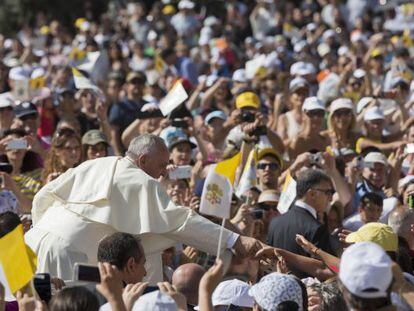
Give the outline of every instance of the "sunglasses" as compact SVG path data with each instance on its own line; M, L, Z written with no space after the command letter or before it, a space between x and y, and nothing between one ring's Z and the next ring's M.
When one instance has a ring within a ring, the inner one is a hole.
M264 170L267 168L269 168L271 170L275 170L279 169L279 165L276 163L258 163L257 165L257 169Z
M73 129L69 128L62 128L55 132L55 137L58 138L65 136L76 136L77 134Z
M325 111L321 110L310 110L312 111L307 111L306 114L308 117L313 118L323 118L325 115Z
M312 188L312 189L323 193L328 196L333 196L336 191L333 189L324 189Z
M342 109L344 110L340 109L342 110L338 110L334 112L334 115L339 117L344 116L349 116L351 115L351 111L347 109Z
M277 203L276 205L274 204L259 203L258 205L260 209L262 209L266 211L275 210L276 210L277 206Z

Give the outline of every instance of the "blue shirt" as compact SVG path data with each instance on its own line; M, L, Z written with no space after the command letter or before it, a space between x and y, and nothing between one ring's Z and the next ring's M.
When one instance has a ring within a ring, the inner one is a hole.
M140 111L142 107L146 102L144 101L136 102L129 99L125 97L121 102L112 105L109 112L108 120L111 125L119 126L122 131L141 115Z

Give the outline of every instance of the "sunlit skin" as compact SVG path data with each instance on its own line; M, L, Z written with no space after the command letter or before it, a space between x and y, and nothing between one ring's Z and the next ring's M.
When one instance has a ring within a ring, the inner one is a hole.
M104 143L102 142L95 145L89 145L87 149L87 159L89 160L107 156L107 145Z
M374 186L375 188L380 189L382 188L385 182L385 181L387 170L385 165L381 163L374 163L369 167L365 167L363 170L363 177L367 180L368 180L370 184Z
M189 165L191 161L191 155L192 149L190 144L186 142L184 142L178 144L172 148L170 157L172 161L172 163L179 166L182 165Z
M74 138L70 138L65 144L65 145L60 148L56 150L56 153L61 162L61 164L65 167L70 168L74 167L77 163L79 163L81 156L81 146L79 142Z

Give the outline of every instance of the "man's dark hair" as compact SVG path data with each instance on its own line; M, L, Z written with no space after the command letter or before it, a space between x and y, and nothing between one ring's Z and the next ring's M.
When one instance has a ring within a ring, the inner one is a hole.
M131 234L118 232L106 237L99 242L98 249L97 258L99 262L107 262L111 264L116 266L119 270L123 270L128 262L129 258L133 257L137 262L144 255L142 252L143 250L139 239Z
M167 58L171 55L175 55L175 53L174 49L170 48L165 48L167 49L162 50L160 54L160 57L165 60Z
M21 224L21 221L18 215L10 211L6 211L8 212L1 213L0 216L0 238L7 234L13 230L20 224Z
M331 183L330 177L321 170L317 169L306 169L306 170L300 173L297 180L297 198L303 198L309 189L313 188L318 185L322 182L325 181Z
M383 205L383 198L378 194L374 192L367 192L362 196L360 200L361 204L361 207L365 207L367 204L372 203L378 206L382 207Z

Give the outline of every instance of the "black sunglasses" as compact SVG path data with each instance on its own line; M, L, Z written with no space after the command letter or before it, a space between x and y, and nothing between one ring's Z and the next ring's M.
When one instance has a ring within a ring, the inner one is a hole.
M306 114L311 118L315 117L319 118L323 118L325 115L325 111L321 110L310 110L312 111L307 111Z
M279 165L276 163L258 163L257 165L257 169L266 170L264 169L269 168L271 170L275 170L279 169Z

